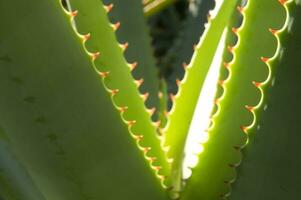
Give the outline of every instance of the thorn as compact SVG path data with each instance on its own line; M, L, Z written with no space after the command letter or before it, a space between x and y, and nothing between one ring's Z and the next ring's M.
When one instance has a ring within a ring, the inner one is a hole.
M150 148L152 147L145 147L144 146L143 151L145 154L152 149Z
M114 90L110 90L110 92L112 96L116 95L119 91L118 89L112 89Z
M245 133L247 133L247 127L245 126L241 126L240 129Z
M237 6L237 10L242 14L244 12L244 8L241 6Z
M168 117L170 113L166 110L164 110L163 113L165 117Z
M110 12L114 6L114 5L115 4L111 3L108 5L104 5L104 10L105 8L106 12Z
M279 2L283 5L289 0L279 0Z
M229 68L230 67L230 63L226 62L223 62L223 64L225 68Z
M130 70L132 71L137 67L138 63L136 62L129 64Z
M83 35L83 41L85 42L90 39L91 35L90 33Z
M148 108L148 112L151 116L155 113L156 109L154 106L153 108L149 109Z
M127 41L126 43L122 44L119 45L124 52L128 47L128 46L129 45Z
M135 135L134 137L137 142L138 140L138 142L142 140L143 139L143 135Z
M233 53L234 47L229 45L227 48L229 52Z
M72 17L76 17L78 13L78 11L76 10L69 12L69 15Z
M156 128L159 128L161 124L161 121L159 120L155 122L153 122L153 123Z
M98 52L94 53L91 53L92 61L94 61L99 57L100 53Z
M218 82L222 87L225 83L225 80L219 80Z
M149 93L147 91L146 93L141 95L143 99L144 102L148 99L149 95Z
M193 50L195 51L197 47L197 44L193 44Z
M180 86L181 82L179 79L176 79L176 83L178 87Z
M182 66L184 69L185 70L186 70L188 65L186 64L188 63L184 62L183 61Z
M218 98L217 97L214 101L215 106L216 105L220 103L220 99Z
M207 20L209 23L212 19L210 13L208 13L207 16Z
M154 166L154 170L158 171L162 169L162 167L160 166Z
M150 157L147 159L151 162L155 162L153 161L157 160L157 157Z
M232 27L232 29L231 29L234 34L235 32L235 35L238 31L238 28Z
M252 106L245 105L245 107L248 111L252 112L255 108L256 107Z
M158 178L162 181L164 181L166 178L166 176L162 175L157 175Z
M99 74L102 78L106 78L109 74L109 71L105 72L99 72Z
M134 120L130 120L132 121L127 121L128 126L130 127L136 123L136 121Z
M278 32L278 30L276 29L269 28L269 31L274 35L276 35Z
M116 22L118 23L112 24L112 26L115 32L120 26L120 22Z
M134 81L137 86L138 87L142 86L141 85L144 81L144 79L142 78L138 80L136 80Z
M125 106L124 107L120 107L119 110L122 114L123 113L129 108Z
M269 58L263 57L261 57L261 60L265 63L267 63L269 60Z
M175 99L175 95L172 93L170 93L169 96L172 101L176 100Z
M259 88L262 84L260 82L256 82L254 81L252 82L255 87Z

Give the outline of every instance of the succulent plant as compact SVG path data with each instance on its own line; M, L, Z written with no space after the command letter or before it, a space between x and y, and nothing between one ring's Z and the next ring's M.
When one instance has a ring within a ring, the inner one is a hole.
M178 92L170 97L173 101L171 110L167 112L167 88L171 85L158 77L143 13L143 8L140 0L116 1L115 5L97 0L9 1L0 0L0 196L5 200L165 200L170 199L203 200L231 199L235 200L298 199L301 177L300 169L301 165L299 143L300 106L299 79L301 72L299 57L301 53L301 0L249 0L243 4L240 0L216 0L215 7L209 14L205 30L194 50L190 63L185 66L185 74L182 80L177 80ZM185 36L181 43L189 42L190 38ZM173 52L183 58L182 50ZM173 1L166 0L165 7ZM194 31L196 26L188 29Z

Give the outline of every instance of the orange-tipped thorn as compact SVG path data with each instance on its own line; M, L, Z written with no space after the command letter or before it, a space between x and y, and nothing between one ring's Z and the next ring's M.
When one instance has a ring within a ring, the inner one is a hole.
M237 6L237 10L241 13L245 12L244 11L244 8L241 6Z
M120 22L116 22L118 23L112 24L113 29L116 31L120 26Z
M175 95L172 93L170 93L169 96L172 101L176 100L175 99Z
M252 81L253 85L259 88L262 84L259 82L253 81L253 83Z
M149 109L148 108L148 112L151 116L152 115L155 113L156 109L154 106L153 108Z
M116 95L119 91L118 89L113 89L111 90L110 91L110 92L112 96Z
M69 12L69 15L72 17L76 17L78 13L78 11L76 10Z
M245 105L245 107L248 111L252 112L255 108L256 107L252 106Z
M157 157L150 157L147 159L151 162L155 162L153 161L157 160Z
M99 74L102 78L106 78L109 74L109 71L105 72L99 72Z
M274 35L276 35L278 32L278 30L276 29L269 28L269 31Z
M94 61L99 57L100 53L98 52L94 53L91 53L92 62L93 61Z
M123 113L129 108L125 106L121 107L120 106L119 110L122 114Z
M130 120L132 121L127 121L128 126L130 127L136 123L136 121L134 120Z
M165 109L163 113L165 117L168 117L170 113L166 110Z
M121 49L124 51L128 48L129 45L127 41L126 43L122 44L120 44Z
M152 149L150 148L152 147L145 147L144 146L143 151L145 154Z
M241 126L240 129L245 133L247 133L247 127L245 126Z
M265 57L261 57L261 60L265 63L267 63L269 60L269 58Z
M158 171L162 169L162 167L160 166L154 166L154 170Z
M226 62L223 62L223 64L225 68L229 68L230 67L230 63Z
M147 93L141 95L143 99L143 101L146 101L148 99L149 95L148 91Z
M214 103L215 105L219 104L220 100L221 99L217 98L214 100Z
M137 67L138 63L136 62L129 64L130 70L132 71Z
M178 87L180 86L181 82L179 79L176 79L176 83Z
M235 32L235 35L238 31L238 28L232 27L232 29L231 29L234 34Z
M234 47L229 45L227 48L229 52L233 53Z
M142 86L141 85L144 81L144 79L142 78L138 80L136 80L134 81L137 86L138 87Z
M279 0L279 2L283 5L289 0Z
M222 87L225 83L225 80L219 80L218 82Z
M138 140L138 142L142 140L143 139L143 135L135 135L134 137L137 142Z
M108 4L110 5L104 5L104 10L105 8L106 12L110 12L114 6L113 3Z
M85 42L90 39L91 35L90 33L83 35L83 41Z
M161 124L161 121L159 120L155 122L153 122L153 123L156 128L159 128Z
M185 69L183 70L187 69L187 65L188 66L186 62L183 62L182 65L182 67Z

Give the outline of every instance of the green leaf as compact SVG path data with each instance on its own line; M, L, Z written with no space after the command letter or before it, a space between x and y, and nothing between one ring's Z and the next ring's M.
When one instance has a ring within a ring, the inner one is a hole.
M185 76L179 88L179 90L175 98L174 104L170 114L169 121L165 130L165 145L171 147L168 153L169 157L173 159L173 164L172 171L174 182L174 189L177 191L181 190L182 163L184 154L184 148L186 139L199 96L201 90L208 71L213 59L221 37L225 29L237 2L238 1L225 1L221 3L221 7L217 7L219 12L214 16L212 18L205 32L197 46L191 62L188 66Z
M158 98L159 84L160 83L158 74L158 70L155 63L151 46L151 39L149 35L149 32L144 15L141 0L103 0L104 4L109 5L109 3L113 3L113 9L109 12L109 17L112 22L116 22L119 21L121 25L117 32L116 31L117 37L120 43L124 43L128 42L129 46L127 50L124 52L126 59L130 62L138 62L138 66L133 72L133 76L137 79L143 78L143 83L139 89L141 93L149 92L149 97L145 105L149 108L154 108L158 109L159 102Z
M123 55L124 48L116 41L115 30L119 28L119 23L111 25L108 19L106 10L102 3L97 0L87 0L85 1L77 0L70 1L72 8L78 12L75 21L77 27L77 31L81 34L89 34L89 39L85 42L85 46L88 52L92 53L92 58L95 53L100 55L94 61L94 66L97 73L101 74L105 73L104 78L104 86L110 91L113 96L113 101L115 106L122 110L122 119L128 122L131 133L138 135L139 144L152 164L155 171L159 179L163 182L168 174L169 172L169 165L166 160L166 156L161 147L161 142L158 137L155 124L152 123L151 119L152 111L145 108L144 101L147 97L147 93L142 95L139 93L137 85L132 77L130 65L125 59ZM118 90L117 94L114 93Z
M136 140L130 136L127 124L120 119L120 113L112 103L110 95L103 86L101 78L95 71L91 62L91 58L82 47L82 41L74 32L70 23L70 17L63 12L59 1L37 1L33 3L24 1L0 1L0 24L2 28L0 34L0 123L10 141L10 145L19 161L27 172L33 182L47 199L63 200L102 199L112 200L121 199L166 199L165 193L156 178L150 171L149 165L143 157L143 153L138 150ZM130 89L128 98L140 107L144 107L143 101L137 101L138 91ZM130 72L124 73L120 65L123 84L133 88L133 84L123 80L130 77ZM144 120L148 117L149 123L144 123L151 133L150 116L142 113L140 117ZM137 128L132 127L134 134ZM112 75L117 72L112 70ZM138 117L137 124L141 121Z
M248 200L254 199L259 200L274 199L272 200L291 199L298 199L300 190L301 175L300 171L301 165L299 143L301 139L300 132L300 116L301 108L300 103L301 99L301 95L298 91L300 87L301 66L300 65L301 45L300 41L301 33L301 4L296 1L288 5L290 17L288 23L288 29L280 33L281 55L273 62L272 81L268 86L268 94L266 98L266 109L261 116L258 125L258 129L250 134L248 146L244 150L244 156L242 164L238 169L238 176L237 180L233 185L233 191L230 199L237 200L243 199Z
M239 38L238 43L234 48L234 57L233 61L229 63L229 79L223 83L224 91L224 95L219 100L219 110L213 119L213 124L209 131L209 141L204 144L204 151L199 157L199 163L187 185L183 199L218 199L227 198L231 192L230 185L235 179L236 175L235 168L241 163L241 150L247 143L247 134L253 129L256 122L256 113L262 109L263 91L264 93L266 85L270 80L270 73L273 67L268 64L274 55L277 56L277 41L273 34L269 31L269 28L277 29L282 28L285 22L286 14L285 10L278 1L270 0L266 1L249 1L246 7L242 9L244 20L242 25L238 30L238 34ZM265 58L271 58L270 60Z

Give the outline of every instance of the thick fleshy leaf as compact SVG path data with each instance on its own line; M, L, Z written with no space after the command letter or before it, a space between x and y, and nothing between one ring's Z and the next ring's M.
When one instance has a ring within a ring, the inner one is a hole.
M275 57L279 56L277 39L274 35L273 30L283 28L286 18L286 12L283 6L277 0L255 1L250 0L244 8L238 8L244 14L244 20L242 26L236 31L239 38L237 45L231 49L234 53L234 59L227 66L229 70L229 76L227 81L220 81L224 88L224 93L222 98L218 99L219 109L213 119L213 124L209 131L209 141L204 144L204 151L199 157L199 164L195 169L191 178L187 184L183 199L200 199L209 200L226 198L231 193L230 184L236 179L236 167L241 163L241 154L240 150L247 144L247 135L254 127L256 120L256 113L262 109L263 96L266 85L270 80L271 71L273 67L270 63Z
M91 56L87 54L82 45L82 39L75 34L70 23L70 17L64 13L59 1L38 1L34 2L20 1L0 1L0 64L0 123L10 142L10 147L37 187L45 198L58 200L107 199L166 199L165 194L157 178L151 173L149 165L143 157L143 151L138 150L135 135L129 133L129 122L123 123L120 117L120 112L113 104L109 93L105 89L100 75L96 73L91 61ZM143 119L148 118L149 123L145 122L144 127L150 127L150 115L142 114ZM123 78L119 78L123 85L133 85L129 83ZM138 95L138 90L131 89L129 95ZM136 100L138 105L143 108L143 101ZM131 77L129 72L123 77ZM137 99L136 97L126 96L130 99Z
M301 67L300 63L301 47L301 4L296 1L288 6L290 14L288 29L280 34L281 52L281 56L277 58L273 64L273 69L272 80L266 100L266 109L261 116L258 125L258 130L250 133L249 142L248 146L244 150L244 156L242 164L238 169L238 176L237 180L233 185L233 193L229 199L236 200L254 200L264 200L271 199L275 200L290 199L298 199L300 195L301 169L300 151L299 144L301 139L300 132L300 126L301 120L299 114L301 111L300 101L301 103L300 85Z

